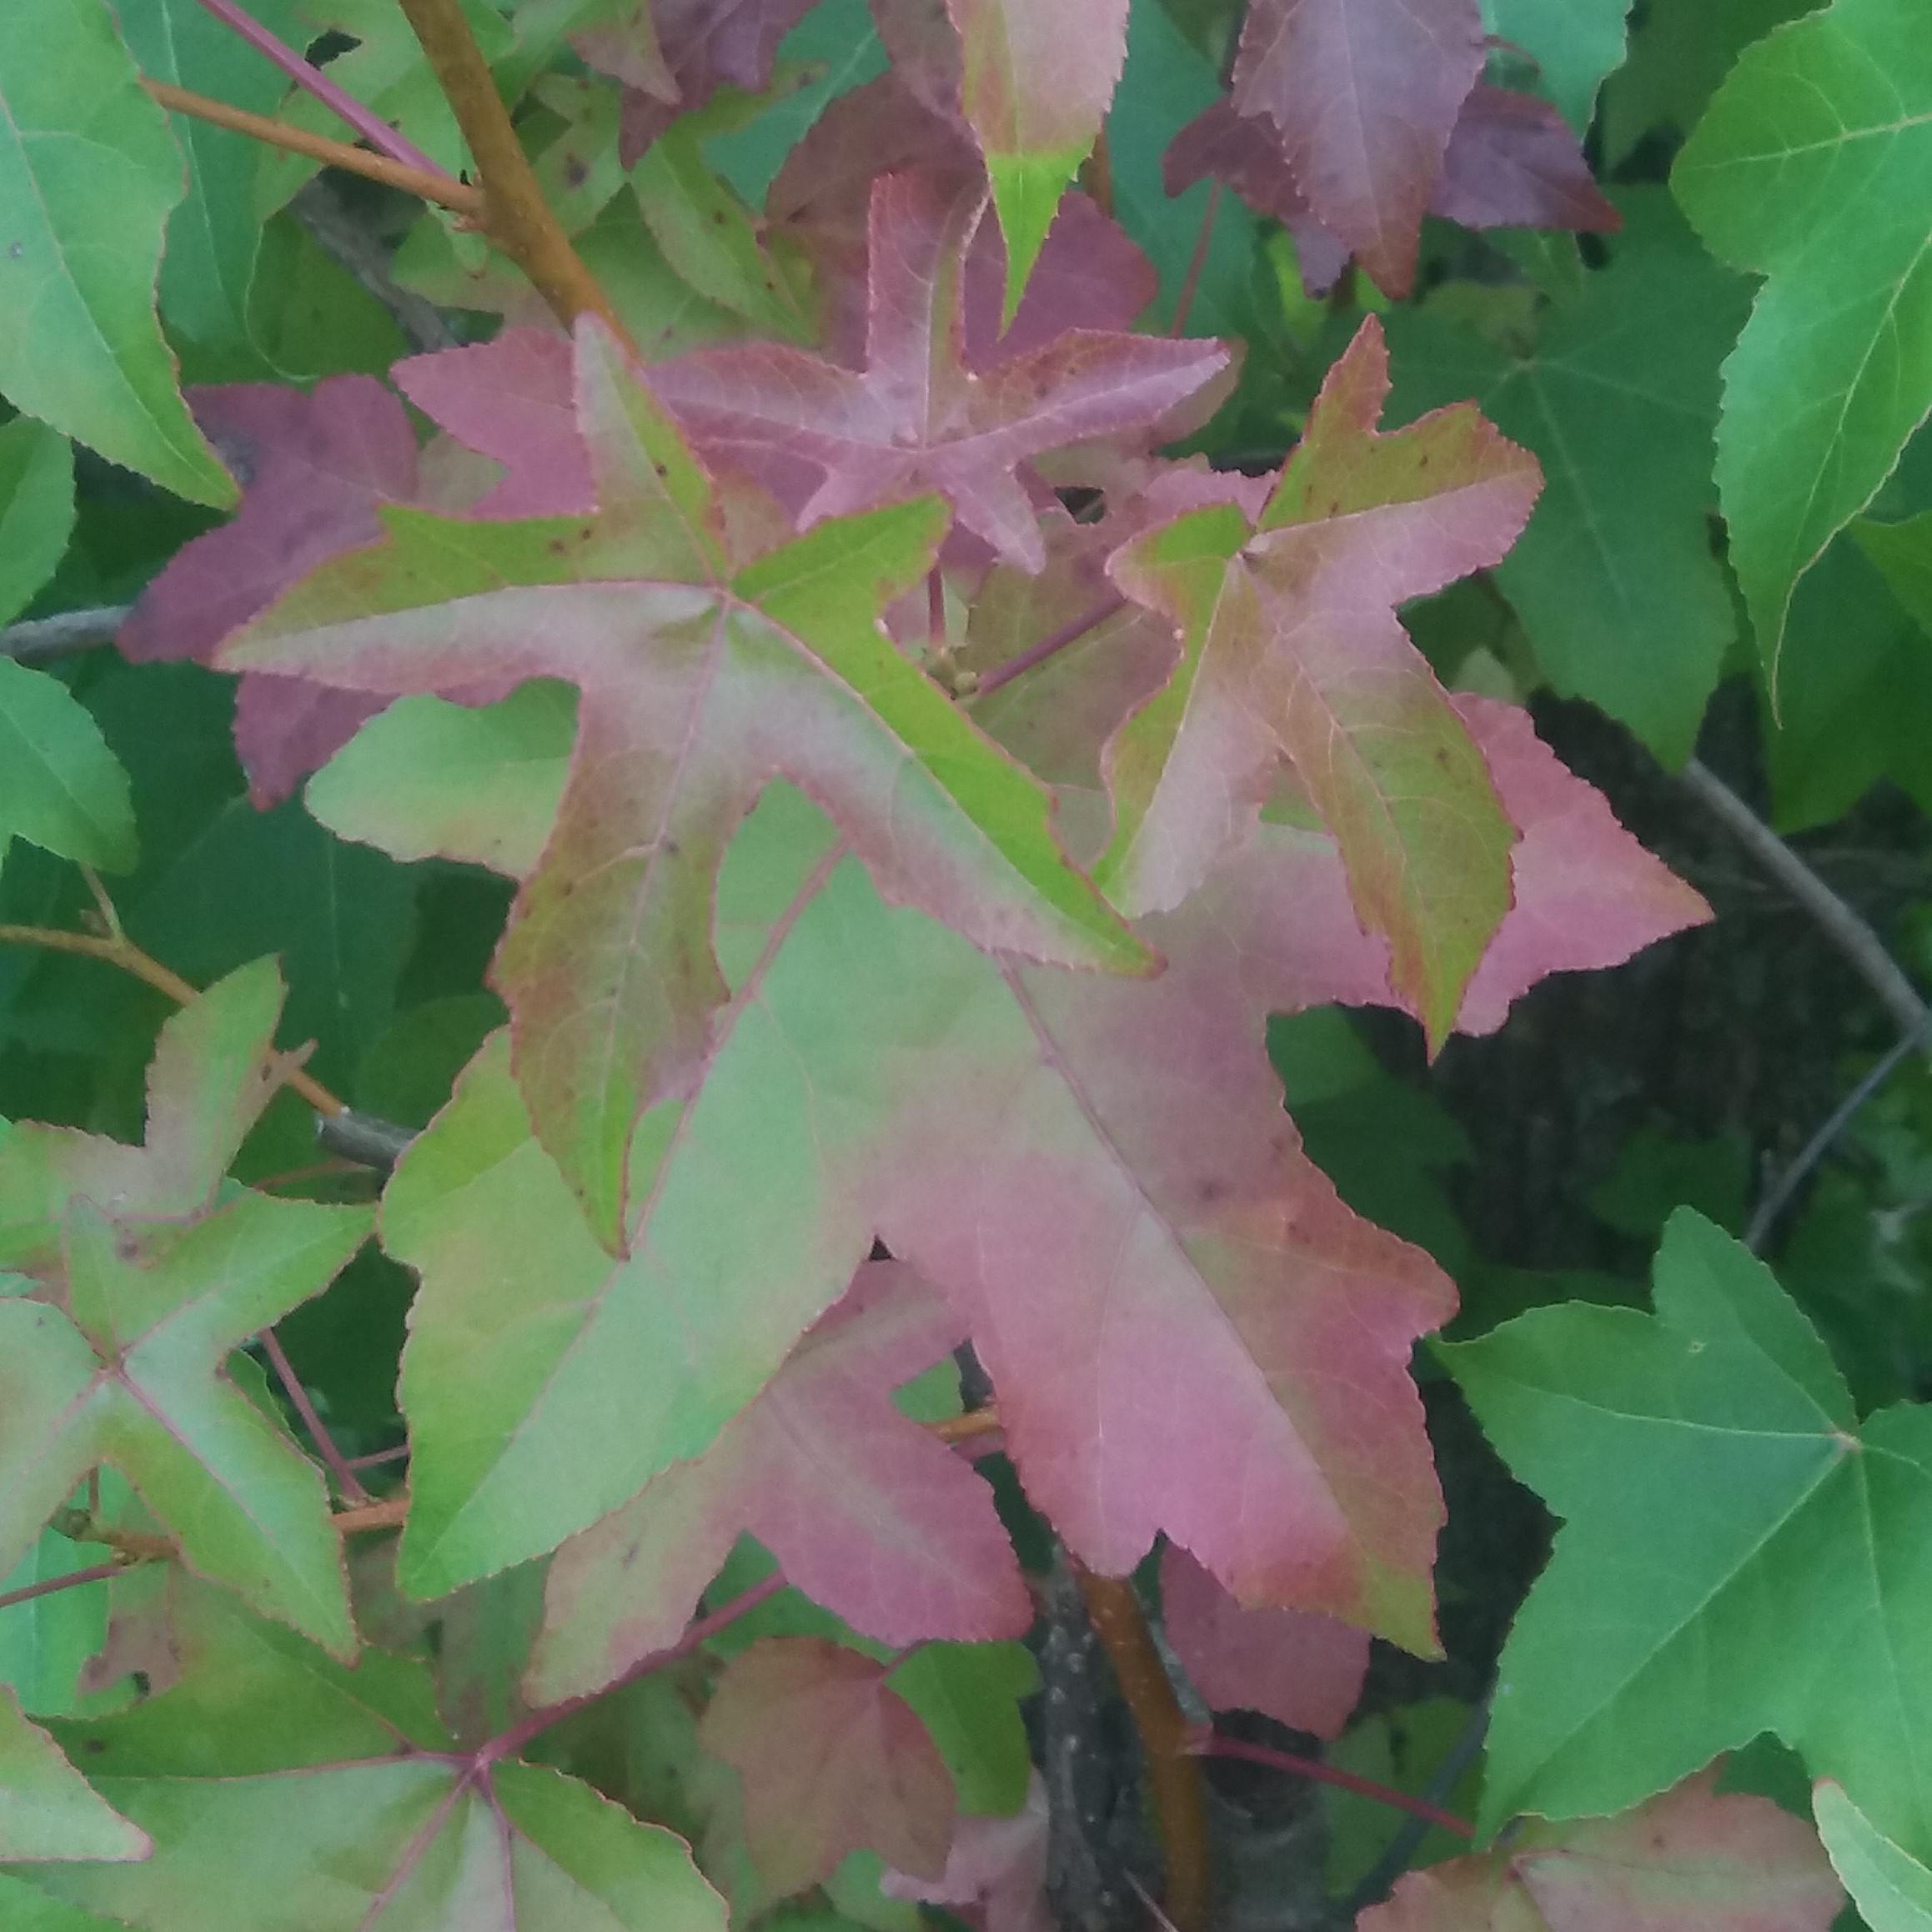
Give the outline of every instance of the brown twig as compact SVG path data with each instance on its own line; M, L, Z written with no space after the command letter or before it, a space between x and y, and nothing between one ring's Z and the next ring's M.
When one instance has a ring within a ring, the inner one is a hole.
M639 351L548 203L457 0L399 0L477 163L484 202L483 228L490 240L515 263L567 327L585 313L599 316L633 355Z
M409 1503L407 1493L337 1510L332 1518L337 1528L344 1535L402 1528L406 1521Z
M0 1594L0 1610L60 1591L93 1582L111 1578L132 1566L128 1563L115 1561L88 1567Z
M1190 1730L1130 1580L1099 1577L1076 1563L1074 1568L1094 1629L1107 1655L1147 1754L1150 1789L1166 1859L1164 1904L1178 1932L1205 1932L1212 1900L1204 1784L1197 1758L1190 1752Z
M163 108L409 193L477 221L483 216L483 197L478 190L441 173L405 164L363 148L153 79L143 79L143 88Z
M333 1474L344 1497L354 1505L369 1502L369 1493L329 1432L272 1327L261 1330L258 1337L270 1363L323 1461Z
M0 945L20 945L97 959L130 974L183 1006L198 997L197 988L121 935L99 936L53 928L0 924ZM298 1066L285 1074L286 1084L319 1113L329 1117L344 1112L344 1102Z
M1003 1427L996 1408L988 1406L926 1424L928 1432L942 1443L954 1444L997 1433Z

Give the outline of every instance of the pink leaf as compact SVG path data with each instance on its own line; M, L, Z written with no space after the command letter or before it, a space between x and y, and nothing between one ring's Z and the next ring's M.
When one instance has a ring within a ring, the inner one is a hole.
M1106 765L1117 816L1113 842L1096 876L1130 914L1172 908L1251 833L1283 760L1340 846L1360 923L1391 940L1395 986L1423 1018L1433 1047L1447 1036L1468 980L1508 906L1510 828L1478 751L1395 615L1396 606L1502 558L1526 520L1542 481L1534 458L1503 439L1471 405L1458 405L1388 434L1375 429L1387 391L1387 354L1372 315L1324 382L1302 437L1256 525L1234 505L1192 512L1127 546L1110 566L1120 589L1181 625L1187 648L1173 682L1116 734Z
M954 1787L943 1760L918 1716L886 1683L891 1667L816 1638L767 1638L753 1644L725 1669L699 1727L701 1745L737 1770L742 1781L744 1834L747 1849L769 1895L788 1896L827 1877L850 1852L869 1847L901 1870L937 1879L945 1870L956 1812Z
M1022 1809L1009 1817L966 1817L959 1819L944 1873L934 1880L888 1869L879 1886L883 1895L976 1912L986 1932L1055 1932L1057 1925L1045 1891L1048 1840L1047 1802L1044 1781L1034 1772Z
M379 538L379 503L414 501L418 489L417 449L406 414L395 397L372 379L353 374L325 379L310 394L274 385L253 384L192 391L196 417L243 486L242 505L233 520L187 544L148 588L118 639L123 653L135 661L189 658L209 663L220 644L323 560ZM277 803L346 741L382 702L327 690L303 678L243 679L238 709L236 742L257 805Z
M796 508L800 525L933 489L951 500L962 524L1011 561L1036 570L1046 561L1036 510L1022 481L1021 465L1046 450L1157 422L1228 365L1222 344L1075 330L1032 352L1006 357L976 375L964 367L963 266L983 203L916 176L896 175L874 183L870 221L871 290L867 367L862 374L776 343L692 354L654 366L649 379L704 454L746 469Z
M1475 229L1513 226L1586 232L1613 232L1622 218L1598 188L1575 137L1555 107L1533 96L1480 85L1468 97L1455 126L1430 203L1430 212Z
M1192 1682L1213 1710L1246 1709L1263 1713L1294 1729L1327 1739L1340 1734L1359 1698L1370 1653L1367 1633L1330 1618L1292 1610L1242 1608L1183 1548L1170 1543L1162 1559L1162 1601L1166 1632Z
M650 18L662 66L673 84L626 93L620 133L620 158L628 170L676 115L700 107L726 83L755 95L770 84L780 43L810 9L813 0L650 0Z
M549 1572L544 1628L532 1666L530 1694L544 1703L600 1688L642 1658L675 1643L740 1531L750 1531L777 1556L790 1581L866 1635L897 1647L924 1638L983 1641L1024 1634L1032 1608L987 1488L966 1462L892 1406L890 1392L964 1340L964 1327L943 1301L898 1263L864 1266L846 1297L802 1339L784 1367L697 1461L674 1465L625 1508L564 1546Z
M1527 1819L1495 1849L1407 1874L1388 1903L1367 1909L1358 1919L1359 1932L1828 1932L1844 1896L1811 1827L1765 1798L1715 1794L1709 1772L1620 1817L1558 1824Z
M1420 226L1461 108L1481 74L1484 58L1483 28L1476 0L1256 0L1246 19L1233 77L1233 103L1243 115L1269 117L1279 128L1292 176L1317 218L1339 237L1385 294L1400 297L1410 289Z

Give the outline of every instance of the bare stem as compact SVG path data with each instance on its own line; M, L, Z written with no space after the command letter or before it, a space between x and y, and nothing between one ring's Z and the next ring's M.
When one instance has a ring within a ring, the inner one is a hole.
M469 147L479 174L484 203L484 228L489 238L519 266L567 328L586 313L600 317L634 356L637 347L548 204L458 0L399 0Z
M14 624L0 630L0 654L27 665L111 643L131 613L132 604L85 609Z
M235 0L199 0L202 6L369 142L373 148L406 167L433 174L442 174L433 160L246 12Z
M131 1566L123 1562L108 1562L68 1573L0 1594L0 1610L63 1590L116 1576Z
M1457 1815L1425 1799L1359 1776L1318 1760L1208 1732L1196 1731L1187 1748L1195 1754L1241 1759L1327 1784L1407 1812L1467 1840L1474 1839L1474 1829Z
M982 698L1019 677L1076 642L1125 607L1126 600L1116 594L1034 645L982 675L974 695Z
M320 1456L334 1476L344 1497L353 1504L369 1501L367 1491L327 1429L272 1327L261 1331L258 1337L269 1362Z
M1203 274L1222 192L1222 184L1217 180L1211 186L1196 243L1177 303L1169 336L1177 338L1184 334Z
M406 1522L409 1503L407 1493L356 1504L334 1513L333 1522L339 1531L344 1534L368 1533L402 1528Z
M432 167L418 167L155 80L143 79L144 90L165 108L403 190L479 221L483 214L481 193Z
M0 924L0 945L19 945L97 959L130 974L183 1006L198 996L198 989L123 936L99 936L53 928ZM329 1117L345 1111L343 1101L299 1067L288 1072L285 1082L319 1113Z
M1189 1729L1130 1580L1096 1576L1076 1562L1072 1565L1095 1631L1110 1661L1147 1754L1150 1790L1165 1856L1164 1906L1177 1932L1205 1932L1212 1906L1212 1885L1204 1786L1199 1764L1191 1751Z

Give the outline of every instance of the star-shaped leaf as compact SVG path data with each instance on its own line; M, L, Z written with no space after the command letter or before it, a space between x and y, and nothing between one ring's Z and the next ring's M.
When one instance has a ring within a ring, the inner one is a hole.
M1245 116L1267 116L1278 127L1292 177L1317 219L1338 237L1384 292L1398 297L1409 292L1421 224L1463 105L1481 75L1484 55L1483 23L1475 0L1257 0L1246 18L1233 76L1233 104Z
M987 1487L963 1460L892 1407L891 1390L943 1357L964 1337L964 1325L941 1298L896 1262L868 1263L840 1304L804 1337L783 1368L700 1458L666 1469L630 1504L564 1546L549 1573L544 1628L529 1677L530 1696L546 1704L602 1687L645 1656L675 1643L740 1533L749 1531L778 1558L791 1583L866 1636L896 1647L932 1638L971 1642L1024 1634L1033 1612Z
M876 612L928 571L944 519L931 499L827 526L745 565L734 561L726 523L737 497L715 490L600 324L580 326L576 398L600 506L591 517L507 523L384 509L387 542L327 564L227 647L225 663L300 671L350 688L391 693L462 690L481 681L565 677L585 691L570 782L544 861L525 882L493 973L513 1012L519 1076L540 1132L585 1199L600 1238L615 1249L625 1238L625 1166L637 1119L655 1101L688 1086L704 1060L713 1012L725 995L710 939L713 880L728 838L765 782L784 772L825 800L889 895L930 909L980 943L1070 963L1137 968L1147 955L1052 840L1043 790L985 740L883 635Z
M724 1904L694 1869L688 1848L670 1831L644 1823L585 1784L549 1769L458 1749L439 1723L424 1667L373 1651L349 1672L287 1633L238 1617L189 1633L201 1656L181 1684L117 1718L56 1725L58 1739L88 1767L97 1789L153 1839L153 1857L141 1865L15 1864L8 1881L45 1914L25 1923L67 1929L55 1900L154 1932L203 1932L213 1926L310 1932L725 1932Z
M1361 925L1391 941L1395 986L1438 1045L1453 1023L1465 987L1510 903L1509 851L1514 836L1478 751L1395 615L1395 606L1502 558L1527 519L1542 480L1534 459L1500 437L1471 405L1458 405L1388 434L1375 431L1388 388L1387 355L1372 316L1326 380L1298 446L1257 520L1232 502L1193 510L1127 546L1110 565L1117 584L1182 626L1184 659L1168 686L1128 720L1109 747L1107 772L1116 808L1115 836L1096 874L1116 901L1134 914L1175 907L1250 833L1283 760L1339 844Z
M1843 1380L1819 1337L1761 1262L1694 1212L1680 1208L1667 1227L1655 1267L1656 1315L1578 1303L1532 1312L1477 1342L1442 1350L1487 1432L1513 1468L1567 1522L1505 1647L1488 1750L1484 1818L1493 1824L1523 1809L1558 1818L1619 1809L1769 1729L1801 1752L1814 1774L1834 1779L1878 1829L1922 1859L1932 1844L1932 1778L1918 1744L1932 1714L1932 1411L1903 1403L1859 1424ZM1802 1673L1786 1667L1794 1653L1816 1659Z
M1530 1821L1490 1851L1448 1861L1402 1878L1389 1901L1363 1912L1359 1932L1829 1932L1844 1896L1810 1829L1766 1797L1716 1794L1706 1774L1623 1816L1559 1826Z
M370 1232L369 1212L238 1192L223 1202L215 1193L236 1143L286 1071L267 1045L280 1006L280 980L270 961L240 969L168 1022L150 1076L149 1144L138 1151L70 1130L21 1125L0 1147L0 1212L7 1263L38 1281L36 1294L0 1300L0 1574L13 1566L89 1471L109 1463L129 1477L196 1569L344 1654L354 1648L339 1548L320 1473L221 1372L229 1352L327 1286Z
M936 1879L945 1871L955 1819L956 1795L950 1774L923 1723L888 1682L891 1667L821 1638L768 1638L754 1644L728 1666L699 1725L700 1741L739 1772L744 1788L744 1829L747 1849L769 1896L785 1897L827 1878L851 1850L870 1847L901 1870Z
M1932 322L1932 41L1919 0L1841 0L1773 33L1743 53L1679 156L1671 179L1679 201L1714 254L1767 278L1726 369L1716 474L1735 567L1773 684L1793 590L1841 528L1869 504L1932 404L1932 358L1924 348Z
M867 366L862 374L780 344L701 352L654 365L649 380L705 454L750 467L796 508L801 524L933 489L951 501L961 524L1009 561L1037 570L1046 560L1036 508L1024 484L1022 465L1046 450L1156 423L1228 367L1229 353L1221 344L1077 329L975 373L962 364L964 263L983 209L982 193L916 174L891 174L873 183L870 226L870 301Z

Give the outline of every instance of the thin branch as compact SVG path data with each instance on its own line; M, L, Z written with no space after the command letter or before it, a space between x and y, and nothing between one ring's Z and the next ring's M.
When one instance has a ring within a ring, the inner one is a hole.
M491 1764L514 1755L537 1735L593 1703L655 1670L690 1654L724 1628L785 1588L787 1580L780 1569L691 1624L675 1644L647 1656L600 1689L537 1709L484 1746L479 1759Z
M343 1496L354 1505L370 1501L368 1492L329 1433L273 1328L265 1327L258 1337L269 1362L320 1457L334 1477Z
M1351 1924L1367 1906L1382 1900L1408 1868L1435 1821L1411 1814L1349 1896L1342 1910L1345 1920ZM1489 1723L1493 1691L1490 1691L1472 1706L1469 1715L1424 1789L1423 1796L1432 1805L1444 1806L1482 1748Z
M113 1578L133 1566L116 1560L73 1571L3 1593L0 1593L0 1611L15 1605L80 1585Z
M304 185L289 204L289 210L324 252L388 310L407 339L420 353L457 346L459 339L435 305L419 294L399 287L394 279L389 253L375 235L349 209L325 179L316 176Z
M349 1467L358 1469L376 1467L406 1458L411 1453L410 1444L405 1443L384 1451L373 1453L349 1459Z
M1754 1253L1761 1251L1778 1217L1806 1179L1824 1158L1859 1111L1876 1094L1903 1061L1932 1042L1932 1013L1918 1026L1905 1034L1880 1058L1829 1117L1779 1176L1755 1208L1744 1237L1744 1246Z
M1177 339L1184 333L1202 278L1222 192L1221 182L1216 180L1212 185L1193 253L1177 300L1175 314L1168 334Z
M357 1166L384 1172L394 1166L414 1138L414 1131L352 1108L344 1107L324 1117L318 1123L318 1142L327 1152Z
M640 352L543 196L540 186L457 0L399 0L469 147L479 171L484 201L484 231L521 269L567 327L585 313L600 316L631 355Z
M333 1522L342 1534L360 1533L402 1528L406 1521L409 1503L407 1493L351 1506L334 1513Z
M1127 600L1115 594L1036 645L981 676L974 695L981 699L1033 669L1078 640L1125 607Z
M198 989L123 936L105 936L52 928L0 924L0 945L19 945L97 959L127 972L183 1006L198 997ZM298 1066L286 1072L286 1083L321 1115L332 1116L344 1112L344 1103Z
M1205 1932L1212 1907L1212 1883L1204 1784L1199 1764L1191 1751L1189 1728L1130 1580L1097 1576L1074 1561L1073 1568L1095 1631L1110 1661L1147 1754L1150 1793L1165 1854L1164 1906L1178 1932Z
M1928 1026L1929 1007L1869 925L1823 881L1802 856L1768 826L1734 791L1700 761L1693 759L1681 775L1685 786L1734 835L1757 863L1809 913L1890 1012L1902 1032L1916 1036Z
M143 79L143 87L163 108L250 138L263 143L299 154L405 191L476 220L482 216L482 197L477 189L457 181L439 169L414 166L154 79Z
M433 160L246 12L235 0L199 0L204 8L284 72L289 78L322 103L379 152L407 167L432 174L442 174Z
M1000 1432L1003 1426L997 1408L986 1406L925 1425L928 1432L942 1443L955 1444Z
M17 623L0 630L0 654L24 664L31 664L112 643L134 607L131 604L89 608Z
M1188 1747L1196 1755L1237 1759L1332 1785L1403 1810L1465 1839L1475 1838L1473 1828L1459 1817L1433 1803L1315 1759L1215 1734L1197 1732Z

